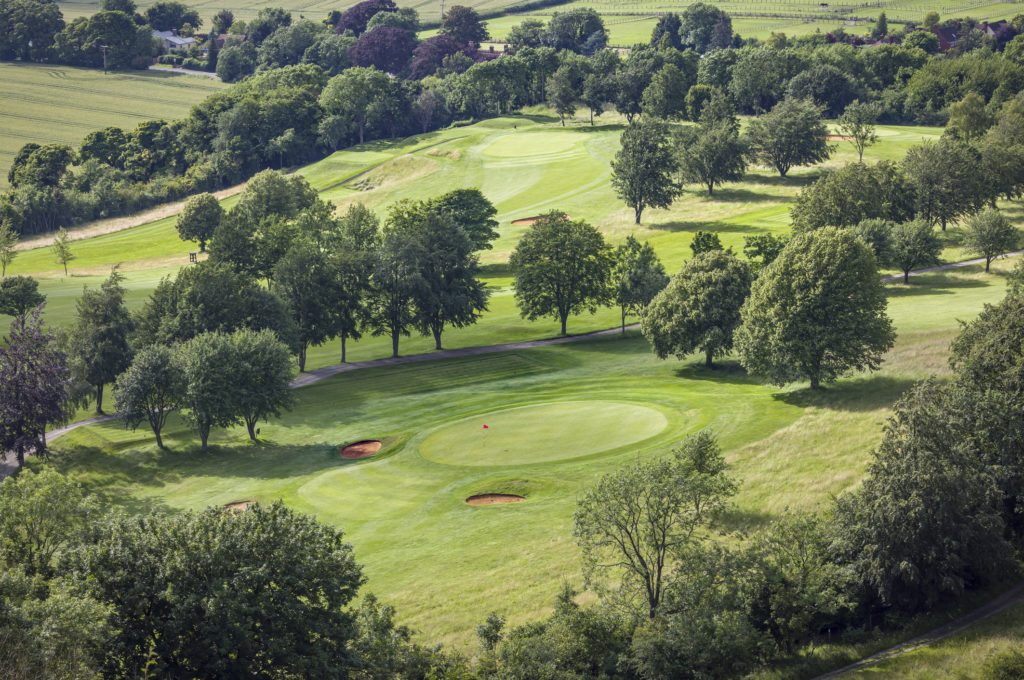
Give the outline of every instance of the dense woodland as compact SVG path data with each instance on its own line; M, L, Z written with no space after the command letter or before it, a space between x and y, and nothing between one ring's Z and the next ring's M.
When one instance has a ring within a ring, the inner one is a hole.
M832 117L860 151L874 143L877 122L946 123L943 139L912 148L900 162L856 163L823 175L800 193L793 209L793 237L748 237L742 259L707 232L695 235L692 258L671 278L650 246L631 237L614 249L594 226L553 211L532 224L509 258L515 297L524 318L557 318L564 334L573 315L607 305L638 317L658 357L701 355L706 366L733 351L746 371L778 386L806 380L814 390L854 370L876 370L895 339L878 268L908 272L935 262L942 248L936 232L959 223L967 248L989 261L1020 244L1020 234L995 207L997 199L1020 197L1024 175L1024 37L970 35L955 52L940 55L924 31L881 32L878 46L860 49L834 35L756 44L733 36L727 14L702 4L660 21L650 43L623 55L607 49L599 15L586 9L559 13L546 28L527 21L511 34L509 55L474 61L487 28L471 10L452 7L439 37L417 42L415 13L370 0L317 24L268 9L245 28L248 39L215 53L217 72L238 83L195 107L187 119L91 132L80 147L26 145L10 170L13 189L0 199L0 265L11 263L17 238L190 195L176 222L179 233L210 257L163 280L138 312L129 313L119 272L80 297L73 329L46 328L44 298L28 276L0 279L0 312L16 317L0 351L0 448L30 463L0 489L0 678L266 677L536 680L726 678L798 660L804 647L826 637L856 641L880 627L892 629L1015 573L1024 534L1020 506L1024 499L1024 267L1016 267L1005 299L965 325L952 346L952 377L914 384L895 405L862 486L816 514L791 513L748 536L722 536L717 521L738 489L712 432L698 432L662 459L640 460L599 479L579 497L572 528L596 602L581 606L567 587L548 618L515 628L482 610L476 648L458 651L416 643L393 609L369 594L356 555L341 531L279 504L196 513L131 515L109 508L45 464L45 432L88 402L102 412L104 388L113 385L114 410L127 427L151 429L158 447L169 412L181 413L206 449L210 430L243 424L256 440L259 423L290 408L293 361L303 371L308 347L354 339L365 333L389 337L396 356L401 338L419 332L442 346L444 329L471 325L485 312L490 292L480 279L479 255L497 236L496 210L478 190L457 190L426 201L397 203L383 220L361 205L338 215L303 178L280 171L357 142L414 134L545 103L564 119L583 104L591 121L612 108L627 118L611 181L640 223L644 209L668 206L688 184L710 193L757 163L780 173L822 162L835 150L824 121ZM129 1L64 26L55 5L29 0L3 0L0 16L38 17L29 32L0 31L4 58L95 62L94 46L124 33L115 66L130 65L150 27L199 28L199 17L165 2L136 17ZM248 185L228 212L208 191L248 179ZM75 251L61 230L52 249L66 268ZM991 677L1021 661L1012 655L991 664ZM217 31L242 29L218 14Z

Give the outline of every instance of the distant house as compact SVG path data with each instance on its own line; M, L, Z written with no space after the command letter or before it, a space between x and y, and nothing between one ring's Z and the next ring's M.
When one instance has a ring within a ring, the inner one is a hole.
M189 47L197 42L193 37L179 37L176 31L172 30L166 31L153 31L153 37L160 41L163 52L187 50Z
M233 40L239 43L247 41L247 34L220 34L214 39L218 50L223 49L225 44L228 40Z
M957 21L947 26L940 26L936 25L931 28L932 32L938 39L940 49L945 52L955 47L959 42L962 33L961 22Z

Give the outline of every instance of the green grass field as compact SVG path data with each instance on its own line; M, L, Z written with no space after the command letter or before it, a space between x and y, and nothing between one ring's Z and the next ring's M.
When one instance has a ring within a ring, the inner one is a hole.
M890 285L890 308L899 338L879 374L848 377L822 393L810 393L799 385L782 390L753 381L730 359L715 370L704 370L697 361L658 361L639 335L486 356L356 371L298 390L295 410L263 426L262 442L250 445L243 428L215 432L210 453L200 453L194 436L174 419L165 438L170 450L158 452L148 431L126 431L115 422L81 429L54 442L56 464L114 502L133 510L197 508L247 500L279 500L346 529L370 580L366 588L398 606L403 619L426 639L462 644L471 641L473 627L494 608L517 624L545 613L563 581L579 584L578 554L571 538L571 518L577 496L599 475L635 458L665 454L684 434L708 427L717 433L742 487L734 510L725 517L723 531L754 529L786 509L822 508L833 495L857 485L890 403L912 381L946 369L947 347L960 319L970 318L1003 295L1003 276L1012 262L1000 261L990 276L977 267L922 277L912 286ZM349 461L338 456L339 445L370 438L383 440L384 448L373 458ZM512 505L468 506L464 499L480 493L514 493L528 500Z
M26 143L46 144L57 142L76 146L88 132L107 126L118 126L129 130L145 120L162 118L171 119L183 117L192 106L226 85L215 79L152 71L111 72L105 75L100 70L25 63L2 62L0 66L0 164L0 190L7 187L7 174L16 152Z

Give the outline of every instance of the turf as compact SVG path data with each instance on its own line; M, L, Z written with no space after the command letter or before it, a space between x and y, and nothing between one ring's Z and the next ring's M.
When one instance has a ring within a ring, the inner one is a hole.
M55 441L54 462L110 500L131 510L196 508L252 499L267 502L278 499L346 529L370 580L367 589L393 603L424 640L470 644L473 627L494 608L517 624L546 612L563 580L579 585L578 553L571 540L571 519L577 496L599 475L638 457L663 455L685 434L707 426L717 433L742 487L734 510L723 520L724 531L756 528L787 508L817 509L858 483L891 402L915 379L947 371L948 344L958 325L1001 297L1010 261L1000 261L989 276L976 267L922 277L911 287L887 286L899 339L879 374L852 376L817 394L797 385L781 390L748 378L731 359L715 370L705 370L697 361L658 361L637 334L563 346L352 372L299 390L293 411L263 426L262 442L250 445L242 428L214 432L211 452L200 454L195 437L174 417L165 438L170 450L158 451L146 431L127 432L114 422L81 429ZM374 457L356 461L340 458L338 446L365 438L381 438L385 447ZM528 498L521 504L469 507L464 498L479 493L514 493ZM541 437L556 445L530 448ZM495 429L483 435L483 423Z
M190 107L226 85L215 79L154 71L111 72L104 76L101 70L25 63L0 63L0 148L0 189L6 188L8 170L16 152L27 142L42 144L55 142L76 145L92 130L115 125L130 130L145 120L179 118L187 114Z

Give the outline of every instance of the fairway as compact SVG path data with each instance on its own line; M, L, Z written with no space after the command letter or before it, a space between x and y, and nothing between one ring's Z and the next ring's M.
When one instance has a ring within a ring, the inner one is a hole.
M669 425L666 416L655 409L635 404L600 401L579 401L522 406L470 417L446 426L430 434L419 446L420 455L432 461L452 465L497 466L539 463L576 458L606 452L639 442L663 431Z
M0 189L8 187L7 174L15 154L26 143L62 143L76 146L90 131L114 125L130 131L146 119L175 119L185 116L193 105L226 86L217 79L154 71L128 71L103 74L101 70L38 64L5 62L0 64L0 160Z

